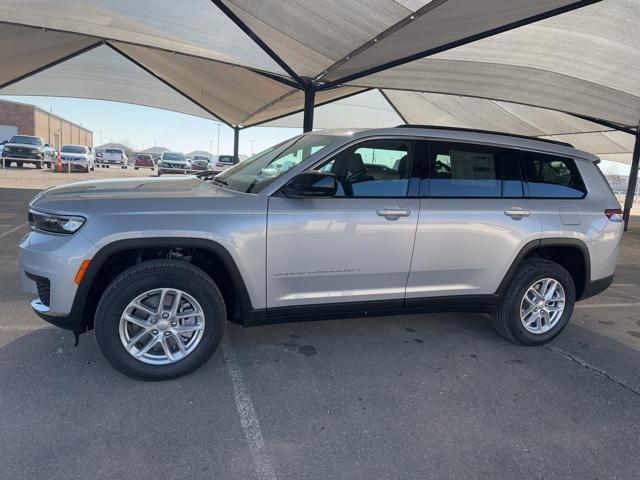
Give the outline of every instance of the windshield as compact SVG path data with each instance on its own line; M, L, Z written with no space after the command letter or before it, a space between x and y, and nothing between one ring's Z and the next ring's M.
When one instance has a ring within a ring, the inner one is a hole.
M107 149L106 148L105 153L110 154L122 154L124 153L123 150L119 149Z
M230 168L216 177L214 182L223 184L230 189L246 193L258 193L278 178L310 156L316 153L332 142L336 138L332 136L308 134L290 139L274 146Z
M9 144L10 143L24 144L31 145L40 145L42 144L41 140L37 137L25 136L13 136L10 140Z
M204 161L208 162L209 160L209 158L204 156L194 156L193 159L195 161Z
M166 152L162 154L162 158L163 160L176 161L185 161L185 157L183 154L179 153L166 153Z
M65 145L61 148L61 152L64 153L82 154L86 153L86 148L82 146Z

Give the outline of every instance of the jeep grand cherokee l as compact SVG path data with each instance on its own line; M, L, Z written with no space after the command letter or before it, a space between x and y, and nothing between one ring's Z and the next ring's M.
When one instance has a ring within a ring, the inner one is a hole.
M513 342L537 346L554 338L568 324L576 301L605 290L612 281L622 230L620 205L596 165L597 158L563 143L492 133L439 128L408 127L370 130L309 133L287 140L217 175L82 182L45 190L30 203L31 232L19 242L23 288L39 296L31 304L36 313L55 325L80 333L94 328L99 349L116 369L136 378L163 379L184 375L205 363L220 342L226 320L252 325L290 318L309 319L336 316L396 314L406 312L455 310L491 312L498 332Z

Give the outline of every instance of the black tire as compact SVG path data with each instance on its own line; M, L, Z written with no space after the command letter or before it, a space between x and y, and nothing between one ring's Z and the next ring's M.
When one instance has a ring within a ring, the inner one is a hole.
M120 274L111 282L102 295L95 316L95 336L100 351L115 369L128 376L138 379L155 381L173 379L190 373L205 363L215 351L222 337L226 318L226 310L224 300L217 285L203 270L183 261L162 259L145 262L131 267ZM139 295L149 290L166 287L179 288L193 297L201 306L204 312L206 322L203 336L196 348L184 358L173 363L162 365L147 364L134 358L127 352L120 339L119 330L120 317L129 302Z
M159 178L162 174L162 171L158 170L157 175Z
M524 262L518 267L506 291L503 295L496 310L493 315L493 322L495 327L501 335L515 343L526 345L541 345L547 343L560 333L568 323L572 315L576 299L575 287L572 277L566 269L557 263L542 259L532 259ZM538 334L530 332L525 328L520 319L520 306L527 289L537 281L544 278L551 278L557 281L562 285L565 295L565 306L561 317L553 327L547 332Z
M42 169L42 163L40 162L36 162L35 165L37 169Z
M15 162L18 168L22 168L23 167L23 163L22 161L18 161L16 162Z
M134 170L139 170L139 167L134 167Z

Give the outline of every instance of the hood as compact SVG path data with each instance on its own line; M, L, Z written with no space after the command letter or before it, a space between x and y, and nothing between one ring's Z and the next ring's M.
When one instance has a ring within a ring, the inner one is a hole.
M215 186L211 183L194 176L175 178L158 178L154 177L144 178L100 180L79 182L49 189L42 192L31 201L30 207L41 211L53 213L82 213L93 209L110 210L114 212L132 211L138 208L145 210L170 210L179 204L187 202L197 202L199 198L223 197L230 198L240 194Z

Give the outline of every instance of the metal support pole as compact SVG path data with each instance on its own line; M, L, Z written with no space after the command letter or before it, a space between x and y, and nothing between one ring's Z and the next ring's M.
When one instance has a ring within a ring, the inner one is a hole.
M630 213L633 203L635 191L637 185L638 173L640 166L640 131L636 133L635 142L627 190L625 198L623 214L623 218L625 225L623 230L628 231Z
M233 153L234 157L239 159L239 136L240 128L238 127L233 127L234 133L234 142Z
M311 87L305 90L304 112L303 123L303 132L308 132L313 130L313 119L314 111L315 95L315 91Z

